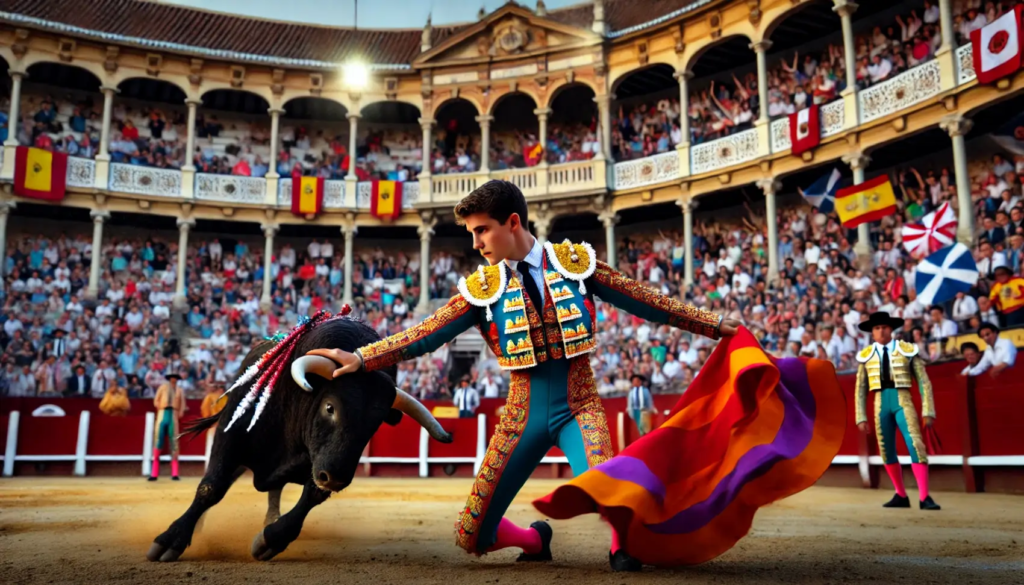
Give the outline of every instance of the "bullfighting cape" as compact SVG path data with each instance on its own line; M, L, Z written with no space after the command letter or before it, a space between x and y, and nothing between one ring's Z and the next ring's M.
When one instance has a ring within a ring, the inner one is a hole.
M545 515L559 520L598 511L618 530L624 551L645 564L670 566L702 563L724 553L749 532L757 508L807 489L825 472L839 448L846 429L846 404L831 362L806 358L773 359L764 352L754 337L744 328L734 336L723 339L662 426L638 440L615 457L583 473L533 504Z

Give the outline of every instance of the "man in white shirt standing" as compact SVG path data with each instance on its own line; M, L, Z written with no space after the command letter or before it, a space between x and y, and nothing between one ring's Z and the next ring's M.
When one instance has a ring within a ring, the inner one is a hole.
M653 398L648 388L644 385L646 381L645 377L639 374L634 374L631 379L631 387L627 399L627 413L637 426L640 436L644 435L652 430L652 417L656 410L653 403Z
M310 243L307 248L308 254L310 259L314 261L321 256L321 244L314 239Z
M459 385L454 392L453 403L459 408L459 418L471 418L475 416L475 410L480 406L480 397L478 391L470 384L470 380L468 376L463 376L460 380Z
M941 341L957 335L958 331L957 324L950 320L945 319L943 307L934 304L929 311L932 321L931 338L936 341Z
M979 309L978 304L972 296L967 295L963 292L957 292L952 311L952 319L959 325L965 325L971 318L977 314Z

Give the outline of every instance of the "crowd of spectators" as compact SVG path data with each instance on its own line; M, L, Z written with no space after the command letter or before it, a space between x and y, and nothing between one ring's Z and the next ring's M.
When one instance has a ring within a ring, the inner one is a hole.
M891 78L933 58L941 45L940 10L936 0L925 0L921 8L899 13L889 26L875 26L856 37L856 83L861 90ZM795 51L768 64L768 117L772 119L794 113L813 104L826 104L838 98L846 86L846 66L842 44L830 43L822 49L805 52ZM699 144L751 128L760 113L756 73L748 72L741 79L734 74L728 83L709 82L708 86L690 91L688 114L691 144ZM670 96L620 106L614 121L612 145L616 160L629 160L669 151L682 141L679 119L680 105L677 97ZM1011 10L1020 1L985 2L969 0L954 3L954 28L957 46L970 42L970 33Z

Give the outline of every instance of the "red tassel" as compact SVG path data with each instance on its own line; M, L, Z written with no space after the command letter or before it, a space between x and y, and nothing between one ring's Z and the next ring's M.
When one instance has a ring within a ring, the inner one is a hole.
M940 437L933 426L926 426L924 431L926 448L929 455L933 455L941 453L943 449Z
M589 312L592 319L596 319L596 310L594 305L589 298L584 298L584 304L586 308Z
M351 310L351 309L350 305L346 304L344 304L341 308L339 312L340 317L341 316L346 316L350 314Z
M489 329L489 336L493 341L495 345L500 345L499 338L499 334L498 329L496 323L492 322Z

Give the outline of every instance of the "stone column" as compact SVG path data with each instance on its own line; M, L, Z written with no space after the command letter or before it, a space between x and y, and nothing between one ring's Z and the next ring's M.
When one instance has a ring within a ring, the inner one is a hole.
M680 115L679 121L682 140L676 147L679 157L680 176L688 176L690 173L690 156L691 136L688 113L688 81L693 78L693 73L688 71L678 71L673 74L679 82Z
M852 15L858 8L859 5L849 0L833 0L834 5L833 11L840 15L843 35L844 57L846 68L846 73L845 77L846 85L846 91L856 91L856 64L855 37L852 26Z
M858 240L854 249L863 268L869 267L870 259L872 251L870 239L870 227L868 222L858 225ZM865 172L866 168L870 163L870 158L861 152L854 152L843 156L842 160L852 168L854 176L854 185L857 185L865 181Z
M182 195L186 198L193 198L196 169L194 165L194 160L196 145L196 126L197 108L202 104L201 100L193 99L186 99L187 113L186 158L182 167Z
M279 229L279 225L266 223L261 225L262 230L265 236L264 265L264 275L262 283L262 293L260 303L261 308L265 311L269 310L271 306L272 260L274 249L274 238Z
M349 159L349 166L345 180L354 183L357 181L356 170L358 121L362 116L358 113L350 113L346 114L350 124L349 132L350 132L348 149Z
M776 194L781 188L781 183L773 178L766 178L758 181L757 185L764 192L766 203L766 216L768 247L768 261L769 283L777 281L779 269L778 228L776 205Z
M495 118L489 115L482 116L476 116L475 120L479 123L481 131L481 142L480 165L479 172L485 173L489 172L490 129L490 124Z
M105 86L101 88L104 98L99 149L95 159L94 187L98 189L107 189L109 185L110 167L111 158L109 154L109 147L111 131L113 99L118 90L114 87Z
M93 220L94 224L92 247L92 252L90 263L89 281L85 296L88 299L93 300L97 299L100 274L100 270L102 262L102 247L103 227L104 221L110 218L110 213L105 210L94 210L89 213Z
M415 311L419 314L425 314L429 313L430 305L429 285L430 271L430 246L431 240L437 220L432 212L425 212L421 214L421 224L417 229L420 240L420 290L419 301Z
M971 194L971 183L968 171L965 141L965 136L973 128L973 122L959 114L953 114L943 118L940 123L940 127L948 133L952 140L956 191L958 206L958 212L957 241L969 247L973 246L975 238L975 219Z
M595 97L594 100L598 105L599 115L599 129L600 148L598 156L609 161L612 161L611 136L611 102L615 96L605 94Z
M548 241L548 238L553 221L553 217L549 211L539 211L532 213L534 226L534 235L536 238L542 245Z
M952 4L951 0L939 0L940 16L940 25L942 42L939 51L945 50L950 50L954 49L955 40L954 31L954 21L952 13Z
M943 91L951 89L957 85L955 44L954 23L952 12L951 0L939 0L940 16L940 26L942 42L936 53L936 58L939 62L940 68L940 84Z
M552 108L539 108L534 110L534 113L538 116L539 129L538 138L541 145L544 150L544 157L540 164L543 166L547 166L547 155L548 121L548 117L552 112Z
M11 99L8 121L8 136L4 143L4 156L1 176L8 179L12 179L14 175L18 131L21 125L20 112L20 98L22 81L26 74L25 72L12 70L9 73L12 78Z
M341 228L344 239L344 285L343 302L350 305L353 301L352 291L353 271L354 238L357 232L357 228L354 214L349 213Z
M692 199L688 198L677 200L676 204L680 206L683 212L684 242L684 285L688 287L693 285L694 281L694 271L695 267L693 241L693 213L698 203Z
M275 206L277 205L280 176L277 169L279 142L279 134L280 116L286 111L282 108L271 108L267 110L271 117L271 131L269 147L270 153L268 163L268 170L265 177L266 181L266 188L265 201L267 205Z
M615 236L615 225L620 221L620 217L611 210L606 210L598 216L604 226L605 231L607 254L607 263L611 268L615 269L617 265L617 244Z
M177 220L177 224L179 229L179 244L177 262L176 291L173 300L173 305L176 309L183 310L186 306L186 265L188 256L187 252L190 229L195 226L195 220L188 218L182 218Z
M431 178L432 170L431 166L432 162L431 158L432 150L432 128L436 121L430 118L419 118L419 122L422 130L422 168L418 178L420 189L420 202L428 202L432 201L432 182Z
M6 229L9 215L12 210L16 208L16 202L12 200L0 200L0 290L2 290L4 285L2 279L6 274Z
M751 44L748 46L755 51L756 56L759 100L759 116L757 122L763 124L768 122L768 89L767 58L766 53L770 48L773 43L769 40L765 39Z

